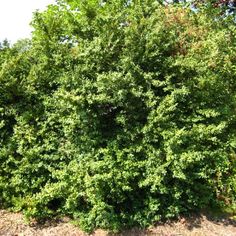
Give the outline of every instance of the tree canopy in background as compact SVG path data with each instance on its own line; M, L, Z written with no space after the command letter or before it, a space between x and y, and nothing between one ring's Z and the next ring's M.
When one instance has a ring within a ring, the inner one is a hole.
M99 227L118 231L122 227L137 225L145 227L159 220L173 217L219 204L235 205L236 181L236 157L235 153L236 143L236 115L235 111L236 71L235 62L236 32L234 22L229 18L219 19L219 13L202 7L196 14L190 9L174 5L163 6L155 0L133 1L93 1L58 0L56 5L52 5L43 13L36 12L32 23L34 31L32 40L22 40L11 47L5 43L0 49L0 205L23 211L27 217L39 219L64 214L79 220L79 226L88 231Z

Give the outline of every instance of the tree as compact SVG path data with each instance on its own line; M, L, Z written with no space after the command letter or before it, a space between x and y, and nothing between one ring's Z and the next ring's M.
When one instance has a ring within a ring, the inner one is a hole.
M137 1L64 1L60 0L56 6L51 6L44 12L35 14L32 24L35 29L31 43L17 49L16 53L5 61L0 72L0 87L4 95L0 97L1 120L0 165L1 176L0 193L2 204L23 210L28 217L41 218L64 214L69 215L79 220L79 226L88 231L100 227L117 231L124 226L138 225L144 227L162 219L174 217L180 214L197 210L216 204L224 204L219 199L225 199L225 203L235 204L235 181L235 126L235 86L235 28L232 21L217 21L215 17L202 11L195 15L191 10L177 5L166 7L153 0Z

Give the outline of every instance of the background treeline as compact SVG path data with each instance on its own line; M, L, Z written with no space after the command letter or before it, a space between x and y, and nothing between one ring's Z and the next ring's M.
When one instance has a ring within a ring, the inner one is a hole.
M88 231L98 227L114 230L133 225L146 226L161 219L173 217L212 206L228 205L235 206L236 182L236 55L236 31L233 16L222 17L221 10L209 7L199 7L197 14L188 8L175 5L162 5L155 0L132 1L119 0L102 2L97 0L84 1L68 0L59 0L57 5L51 6L43 13L36 12L32 23L34 30L32 40L22 40L11 46L6 41L1 44L0 51L0 205L24 212L26 216L38 219L63 214L79 219L79 226Z

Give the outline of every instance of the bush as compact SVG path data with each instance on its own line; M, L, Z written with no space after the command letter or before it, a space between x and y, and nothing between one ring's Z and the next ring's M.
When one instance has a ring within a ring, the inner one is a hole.
M159 220L174 217L180 214L204 208L222 201L229 204L235 202L235 179L236 173L235 100L236 74L234 49L236 45L234 25L226 20L219 20L203 11L196 14L187 9L174 6L164 7L153 1L144 1L140 4L121 1L111 1L101 5L96 1L67 1L59 1L58 6L50 6L44 13L36 13L32 24L35 28L32 42L21 42L11 48L1 50L0 95L0 196L2 205L24 211L27 217L42 218L63 214L69 215L79 219L80 226L87 231L100 227L105 229L118 230L122 227L137 225L145 227Z

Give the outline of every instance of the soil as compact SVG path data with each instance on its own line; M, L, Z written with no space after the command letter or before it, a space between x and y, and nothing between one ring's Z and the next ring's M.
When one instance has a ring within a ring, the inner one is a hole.
M236 236L236 220L227 216L221 217L211 217L204 214L183 218L175 221L171 221L161 224L152 227L145 230L136 229L128 230L122 232L118 234L112 234L107 232L103 230L97 230L89 235L94 236ZM35 222L27 225L21 213L12 213L4 210L0 210L0 236L88 236L89 234L84 233L77 227L70 223L70 219L65 217L58 220L53 221L49 221L42 225Z

